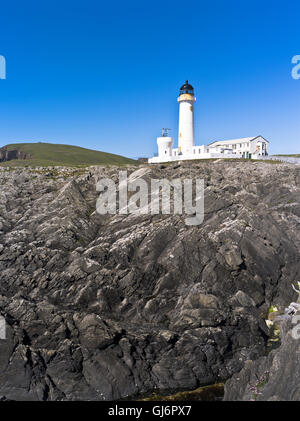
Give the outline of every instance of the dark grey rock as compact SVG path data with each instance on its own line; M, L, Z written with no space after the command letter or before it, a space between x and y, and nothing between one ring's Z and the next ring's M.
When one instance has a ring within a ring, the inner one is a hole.
M300 349L299 326L297 336L295 336L296 325L291 323L292 319L281 322L281 343L280 347L272 351L268 356L262 357L254 361L246 361L244 368L238 373L234 374L231 379L226 382L224 400L227 401L248 401L252 400L261 401L300 401Z
M284 307L293 299L294 293L290 286L293 281L300 278L299 252L300 236L299 171L295 165L219 161L194 164L184 163L174 166L141 166L139 174L145 179L166 177L170 179L198 177L205 179L205 218L202 225L193 227L187 226L182 215L127 215L101 216L94 211L98 194L94 185L99 178L108 177L118 180L118 167L91 167L84 171L69 168L0 170L0 310L7 322L7 340L0 340L0 395L12 400L101 400L116 399L161 388L191 388L227 379L242 369L246 361L256 359L264 355L268 331L264 319L267 308L274 303ZM282 398L281 391L276 391L276 397ZM129 174L137 169L128 167Z

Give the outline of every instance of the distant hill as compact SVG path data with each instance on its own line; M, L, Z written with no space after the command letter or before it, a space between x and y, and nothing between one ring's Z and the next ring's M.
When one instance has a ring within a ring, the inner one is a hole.
M300 154L278 154L273 156L284 157L291 157L300 158Z
M37 142L39 143L26 143L10 144L0 148L0 165L3 166L77 166L102 165L123 165L136 163L136 161L122 156L99 151L92 150L76 146Z

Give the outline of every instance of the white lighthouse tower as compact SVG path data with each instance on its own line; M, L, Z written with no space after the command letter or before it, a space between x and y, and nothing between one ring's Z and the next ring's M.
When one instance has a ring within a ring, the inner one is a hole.
M179 121L178 144L178 153L183 155L192 153L193 147L195 145L194 136L194 103L196 99L194 95L194 88L186 81L184 85L180 89L180 94L177 100L179 103Z

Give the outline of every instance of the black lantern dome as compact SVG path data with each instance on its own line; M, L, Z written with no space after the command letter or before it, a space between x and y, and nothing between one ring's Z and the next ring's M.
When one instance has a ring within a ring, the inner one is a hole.
M180 95L183 94L189 94L194 95L194 90L193 86L188 83L188 80L186 80L186 82L181 86L180 91Z

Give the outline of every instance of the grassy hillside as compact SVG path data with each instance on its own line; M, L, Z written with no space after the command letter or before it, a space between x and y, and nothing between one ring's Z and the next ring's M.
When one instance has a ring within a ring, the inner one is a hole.
M38 142L40 143L26 143L10 144L3 147L9 151L16 150L22 151L30 155L30 159L18 159L0 163L3 166L77 166L100 165L123 165L136 163L136 161L122 156L117 155L70 145L54 144Z
M280 156L285 157L291 157L300 158L300 154L276 154L278 155L273 155L275 156L282 157Z

